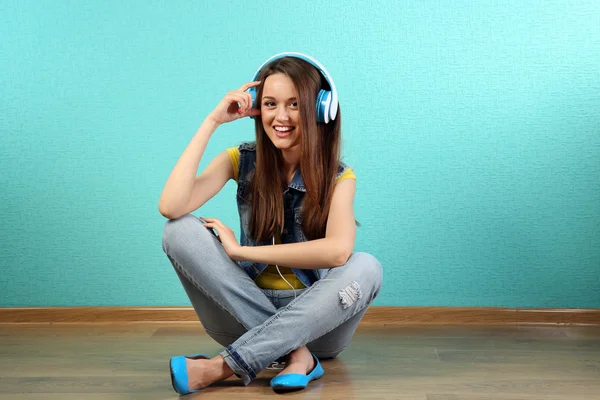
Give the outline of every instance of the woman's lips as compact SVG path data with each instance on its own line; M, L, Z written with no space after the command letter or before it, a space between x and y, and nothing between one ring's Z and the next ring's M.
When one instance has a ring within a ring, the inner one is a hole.
M274 129L274 130L276 134L279 138L284 138L288 136L293 132L294 128L291 129L286 131L279 131L276 129Z

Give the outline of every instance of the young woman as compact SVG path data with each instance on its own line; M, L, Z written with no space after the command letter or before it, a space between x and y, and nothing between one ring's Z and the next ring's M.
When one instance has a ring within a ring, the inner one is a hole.
M340 161L341 119L335 86L327 71L317 60L299 53L283 53L270 58L258 69L253 80L228 93L204 121L170 174L160 198L159 210L167 219L163 235L163 249L171 262L206 332L226 349L212 359L202 354L174 357L169 361L173 388L180 394L191 393L236 374L247 385L272 362L285 359L285 368L270 382L275 391L300 389L324 374L319 359L334 358L347 347L360 321L382 286L382 268L377 259L368 253L353 252L356 229L353 208L356 180L353 170ZM196 171L209 140L219 125L246 117L254 118L256 139L225 150L214 158L197 178ZM199 218L189 214L210 200L231 178L238 183L237 200L241 231L239 244L233 231L216 218Z

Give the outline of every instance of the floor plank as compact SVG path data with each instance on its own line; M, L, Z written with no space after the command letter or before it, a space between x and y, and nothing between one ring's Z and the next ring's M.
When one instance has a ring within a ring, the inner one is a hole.
M591 326L534 326L370 325L360 326L349 348L336 359L321 361L326 372L322 379L311 383L306 390L284 396L291 399L352 399L463 400L538 399L600 400L600 328ZM208 336L197 323L110 323L106 324L0 324L0 399L92 399L178 399L171 386L168 371L168 361L171 356L199 352L215 355L223 349ZM234 377L185 398L248 399L277 396L269 386L269 379L279 371L266 369L247 387Z

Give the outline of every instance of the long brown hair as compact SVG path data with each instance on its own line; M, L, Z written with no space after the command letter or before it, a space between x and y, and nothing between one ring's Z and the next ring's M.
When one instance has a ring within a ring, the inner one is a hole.
M280 73L287 75L293 82L297 91L302 138L301 143L300 169L306 192L301 210L302 220L302 229L308 241L325 237L326 225L340 160L341 132L341 113L338 105L337 118L327 124L317 123L316 108L316 98L320 89L330 90L328 82L314 66L304 60L293 57L284 57L274 61L264 68L257 78L261 83L257 88L258 105L262 98L263 86L267 77L273 74ZM264 129L261 117L255 117L256 144L256 167L248 188L252 201L252 210L249 223L250 234L258 242L265 241L278 234L282 233L284 225L284 207L282 194L287 185L282 154L270 140Z

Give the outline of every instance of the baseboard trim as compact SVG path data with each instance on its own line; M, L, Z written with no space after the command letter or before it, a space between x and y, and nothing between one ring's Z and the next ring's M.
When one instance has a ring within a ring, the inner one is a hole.
M600 325L600 309L541 309L478 307L405 307L371 306L361 323L366 324L392 325L405 324L504 325ZM156 322L166 323L175 322L199 322L192 307L153 307L18 307L14 308L0 307L0 323L133 323Z

